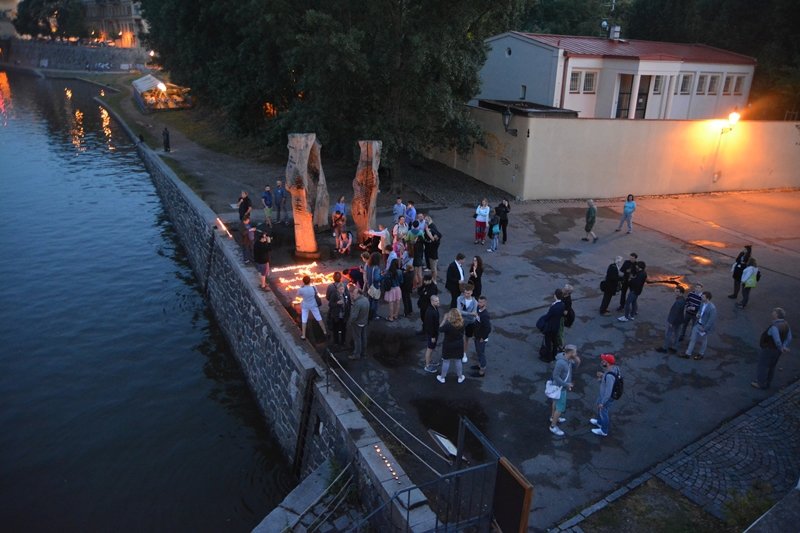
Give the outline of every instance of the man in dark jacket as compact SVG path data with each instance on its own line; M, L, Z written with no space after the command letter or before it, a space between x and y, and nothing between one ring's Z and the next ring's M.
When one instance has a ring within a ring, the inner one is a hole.
M621 278L620 270L623 264L621 256L617 256L614 262L609 265L607 271L603 284L603 297L600 308L600 314L606 316L611 314L608 307L612 298L617 291Z
M430 306L430 300L433 295L438 295L438 286L433 282L431 274L425 274L423 278L423 284L418 289L418 300L417 304L420 311L420 318L424 326L425 317L427 308ZM424 334L424 329L419 332Z
M635 253L631 253L628 260L624 262L620 270L621 275L620 292L620 304L616 311L623 311L627 300L627 291L628 293L630 279L634 276L638 259L638 255Z
M485 347L492 329L490 316L487 307L487 299L485 295L482 295L478 298L476 323L474 333L474 342L479 363L475 377L484 377L487 364L485 353Z
M438 369L438 365L432 363L431 358L433 350L436 348L439 331L440 319L438 308L439 304L439 296L435 294L430 296L430 301L425 310L423 322L423 331L426 339L425 364L424 370L429 373L436 373Z
M668 315L666 331L663 346L655 350L661 353L677 353L676 347L678 342L678 335L684 319L684 310L686 302L684 295L685 290L681 285L675 288L675 300L671 307Z
M641 294L647 278L645 262L639 261L634 268L634 273L629 282L629 287L630 291L628 295L624 309L626 314L618 319L619 321L626 322L634 319L638 312L638 298Z
M544 336L543 348L540 351L539 359L545 362L553 362L560 347L559 333L561 328L561 322L564 317L565 311L565 307L563 301L563 293L561 288L555 290L554 295L554 300L547 312L542 318L544 325L542 329Z
M449 265L447 270L445 288L450 292L451 296L450 309L456 308L457 300L461 293L461 284L466 281L463 268L463 263L466 256L462 253L458 253L454 261Z

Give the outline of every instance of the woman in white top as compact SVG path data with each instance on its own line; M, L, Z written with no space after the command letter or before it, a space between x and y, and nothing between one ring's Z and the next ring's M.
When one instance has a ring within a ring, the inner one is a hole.
M759 271L757 266L757 262L755 258L751 257L748 261L747 266L742 273L741 284L742 299L741 303L737 304L737 307L744 309L747 305L749 301L749 296L751 289L757 285L759 275Z
M475 244L485 244L485 239L489 214L490 214L490 207L488 206L488 202L485 197L477 207L475 213Z
M301 322L302 326L301 331L301 339L306 339L306 329L309 310L314 318L319 324L326 337L327 335L327 330L321 315L319 307L316 300L317 292L315 287L311 283L311 278L307 275L303 277L303 286L297 292L297 296L301 298Z

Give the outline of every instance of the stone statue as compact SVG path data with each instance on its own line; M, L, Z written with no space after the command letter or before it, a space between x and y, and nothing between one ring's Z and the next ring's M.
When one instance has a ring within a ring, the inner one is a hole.
M289 134L288 139L289 156L286 171L286 189L290 192L295 226L296 256L306 258L319 258L314 226L324 226L328 224L329 197L321 164L321 146L313 132L304 134Z
M363 140L358 142L360 149L360 156L355 178L353 184L352 216L357 229L357 239L362 240L367 230L375 227L375 210L379 185L379 171L382 142L374 140Z

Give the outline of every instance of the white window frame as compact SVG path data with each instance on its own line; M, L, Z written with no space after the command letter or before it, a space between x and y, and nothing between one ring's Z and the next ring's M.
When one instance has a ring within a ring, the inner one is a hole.
M587 71L583 73L583 82L581 85L583 94L595 94L597 89L597 83L598 71ZM587 88L587 83L591 83L591 87Z
M708 75L704 74L699 74L697 84L696 91L695 91L697 95L705 95L707 87L708 79Z
M719 83L721 75L719 74L709 74L709 80L707 94L710 95L717 95L719 91Z
M733 94L735 95L739 95L743 94L743 88L744 84L745 76L736 76L734 81Z
M663 91L663 80L664 76L659 75L655 75L653 85L653 95L661 95Z
M679 95L691 95L692 91L694 79L694 73L682 73L680 78L679 89Z
M722 92L723 95L730 95L732 91L733 79L734 77L730 75L726 75L724 81Z
M570 79L569 92L572 94L576 94L580 93L581 84L582 80L582 76L583 72L578 70L573 70L570 75Z

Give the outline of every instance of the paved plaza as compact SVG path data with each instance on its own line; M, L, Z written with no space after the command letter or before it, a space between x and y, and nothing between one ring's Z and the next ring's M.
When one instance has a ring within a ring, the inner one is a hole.
M714 513L729 490L762 473L779 493L798 477L797 387L780 392L800 377L798 346L781 358L772 391L760 391L749 387L754 377L759 334L768 326L772 307L783 307L796 335L800 328L800 192L726 193L638 199L633 233L615 232L622 201L598 200L597 244L582 242L584 201L551 201L512 203L509 242L493 255L473 242L473 204L486 195L495 206L503 193L435 165L409 171L403 194L416 200L418 209L431 214L444 236L440 252L440 280L457 252L484 258L483 294L488 295L494 330L486 350L489 363L486 378L470 377L460 386L452 376L444 385L422 371L423 340L413 333L420 328L418 320L380 321L370 327L368 360L347 363L348 369L376 401L424 441L430 428L456 439L458 415L467 415L536 487L530 524L535 531L555 527L643 476L655 475L678 487ZM576 373L565 416L564 437L555 437L548 430L549 405L542 390L553 368L536 358L541 336L535 328L536 319L547 310L554 289L572 283L576 323L566 334L566 341L577 345L583 362ZM259 191L283 173L283 166L249 163L211 153L174 134L172 158L199 180L194 186L211 207L224 216L242 188L249 190L257 204ZM676 281L687 285L700 280L713 294L720 320L703 361L686 360L658 352ZM613 257L632 252L647 263L650 280L640 299L639 317L627 324L599 314L599 283ZM625 379L626 395L612 407L610 435L604 439L591 433L588 421L597 392L598 355L607 351L617 355ZM745 310L737 309L726 296L732 289L730 265L743 245L750 243L764 275ZM348 193L356 168L325 166L331 198ZM408 454L396 453L406 470L422 483L434 475ZM381 194L379 220L388 223L392 195ZM288 249L275 253L273 268L292 261ZM713 469L714 453L740 468ZM328 262L330 271L357 264L355 260ZM277 229L279 243L291 240L288 230ZM326 247L330 234L319 233L320 244Z

